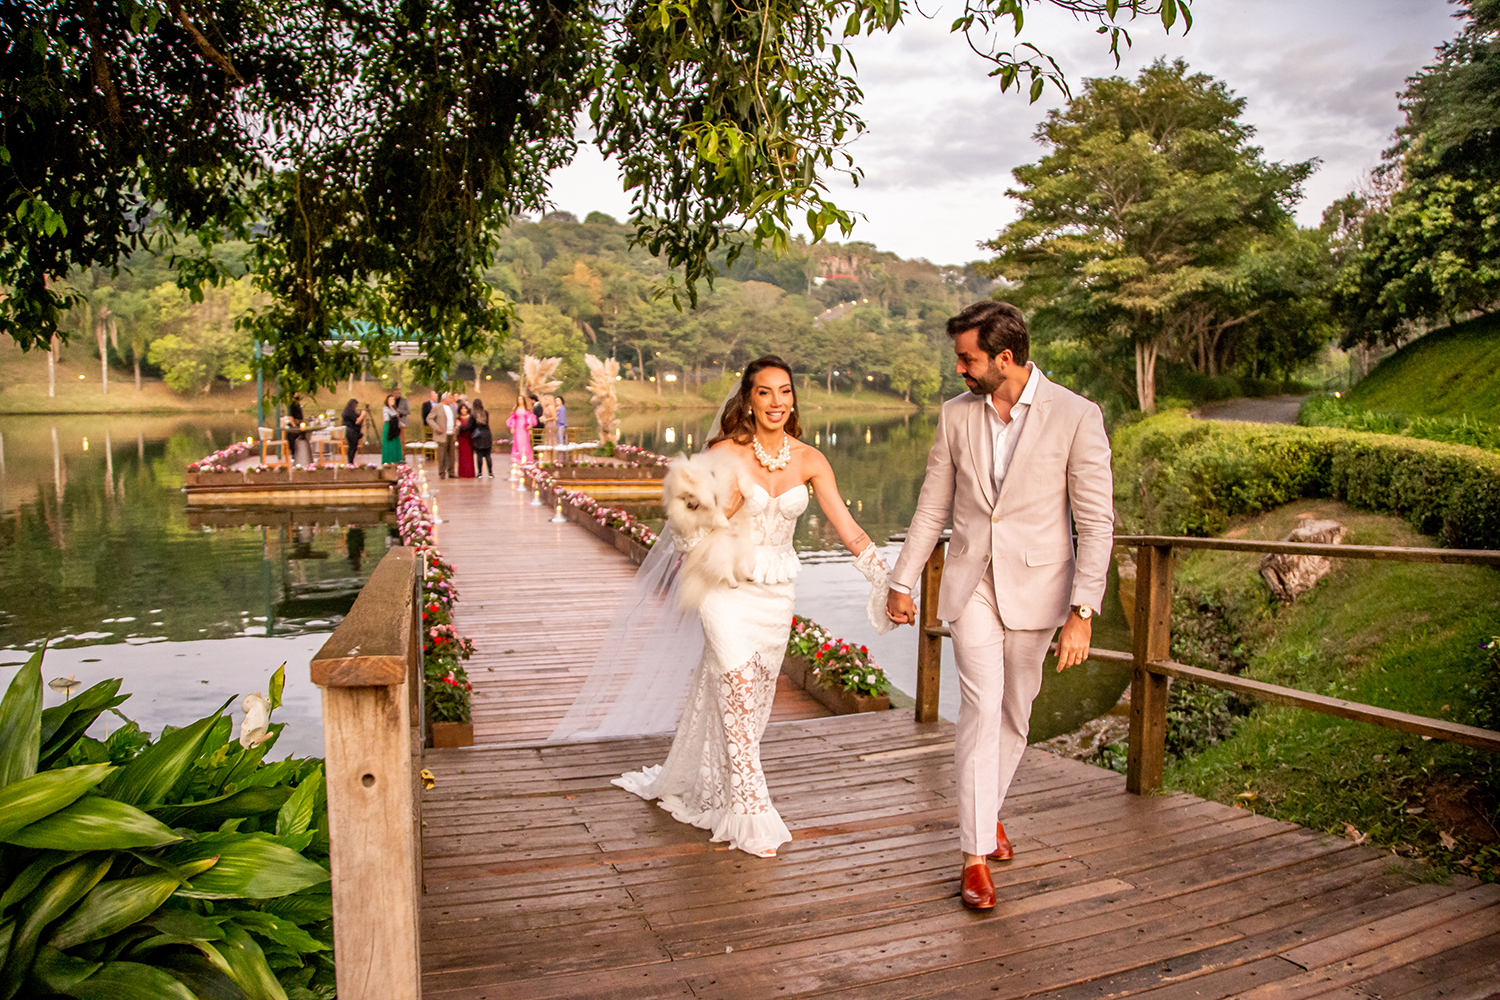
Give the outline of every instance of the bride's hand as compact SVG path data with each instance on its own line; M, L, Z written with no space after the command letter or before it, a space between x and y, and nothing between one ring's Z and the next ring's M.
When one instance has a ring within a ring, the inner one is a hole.
M887 597L887 615L890 620L898 624L911 624L915 622L917 610L910 594L891 589Z

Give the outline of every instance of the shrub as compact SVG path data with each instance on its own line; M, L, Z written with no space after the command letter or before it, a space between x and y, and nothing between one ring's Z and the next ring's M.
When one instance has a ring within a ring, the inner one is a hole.
M1472 447L1337 429L1195 421L1179 410L1146 419L1118 432L1115 439L1116 503L1127 525L1143 532L1203 536L1222 533L1232 516L1261 513L1299 498L1335 498L1364 509L1401 516L1422 533L1437 535L1448 546L1500 548L1500 457Z
M1343 398L1324 395L1310 397L1299 410L1298 423L1303 426L1335 427L1471 446L1493 451L1500 451L1500 428L1471 418L1466 415L1458 418L1419 416L1409 418L1403 414L1370 411L1358 408Z
M40 652L17 672L0 704L0 879L0 997L156 997L192 1000L197 997L332 998L334 988L326 796L321 761L309 759L264 763L282 725L269 723L269 712L279 705L282 669L272 677L269 701L249 709L238 741L222 709L182 729L164 729L154 740L128 721L102 742L84 735L99 716L124 702L118 679L100 682L60 706L43 710Z

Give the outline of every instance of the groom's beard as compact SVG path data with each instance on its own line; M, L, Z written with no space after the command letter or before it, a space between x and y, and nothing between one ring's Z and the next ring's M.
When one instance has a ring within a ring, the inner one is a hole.
M991 395L1000 386L1004 379L996 370L992 369L983 376L976 376L971 373L963 375L964 380L972 393L981 396Z

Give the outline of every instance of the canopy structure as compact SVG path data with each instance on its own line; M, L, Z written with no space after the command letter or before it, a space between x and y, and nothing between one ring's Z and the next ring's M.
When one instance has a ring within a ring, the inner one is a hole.
M397 358L406 359L422 356L423 352L420 342L411 338L411 332L399 328L371 323L367 321L355 321L340 339L324 340L324 346L332 347L361 348L368 341L380 336L390 338L390 355Z

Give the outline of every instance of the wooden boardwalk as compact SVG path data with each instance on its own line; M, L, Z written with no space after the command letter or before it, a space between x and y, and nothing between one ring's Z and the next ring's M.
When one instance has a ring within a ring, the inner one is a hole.
M1457 878L1445 886L1420 880L1420 868L1368 847L1185 795L1132 796L1120 775L1033 750L1025 758L1005 808L1016 860L993 866L1000 904L988 914L969 913L959 903L950 723L917 724L907 711L813 719L783 691L762 749L769 787L795 838L775 859L761 860L708 843L706 835L608 783L614 775L664 758L665 736L541 745L582 681L608 622L603 613L634 572L628 560L573 524L558 524L501 479L438 483L440 548L458 566L459 627L479 645L472 661L477 748L425 752L437 785L424 795L423 993L430 998L765 998L833 995L861 1000L999 997L1302 998L1500 998L1500 887Z
M572 523L551 524L552 507L530 507L531 493L517 491L508 478L509 459L496 459L494 479L438 480L429 461L426 468L443 523L438 526L436 544L455 567L460 598L453 617L460 633L473 638L477 651L466 666L474 688L473 715L476 743L485 744L545 741L576 696L599 649L613 611L637 569L628 558ZM786 685L778 689L775 720L827 716L827 710L802 690Z

